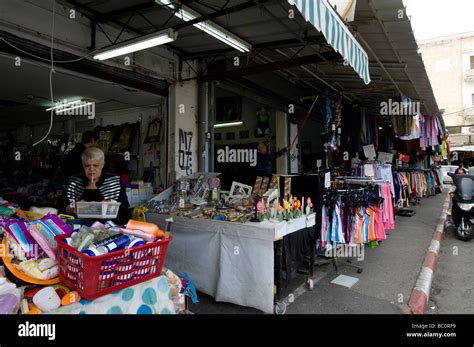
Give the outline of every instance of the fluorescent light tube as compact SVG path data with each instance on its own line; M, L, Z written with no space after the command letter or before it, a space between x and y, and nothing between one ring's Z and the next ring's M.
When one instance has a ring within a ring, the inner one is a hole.
M177 32L174 32L171 28L166 30L150 34L120 43L103 49L98 52L93 58L97 60L104 60L119 56L133 52L146 49L171 42L175 41L177 38Z
M220 123L214 124L214 128L217 128L230 127L243 125L243 121L236 121L232 122Z
M216 38L221 41L234 48L241 52L249 52L252 46L247 42L234 35L228 31L216 24L210 21L206 21L198 23L192 25L197 28ZM175 16L176 16L187 22L200 17L202 15L194 11L186 6L182 5L180 10L175 12ZM167 6L170 11L175 11L175 5L172 4L170 0L154 0L158 3Z
M82 102L82 100L75 100L77 101L68 102L60 103L53 107L47 109L44 111L49 111L54 110L60 108L61 108L74 104Z
M83 107L85 107L92 104L92 102L84 102L79 105L71 107L69 107L62 109L56 111L56 114L58 114L69 111L75 109Z

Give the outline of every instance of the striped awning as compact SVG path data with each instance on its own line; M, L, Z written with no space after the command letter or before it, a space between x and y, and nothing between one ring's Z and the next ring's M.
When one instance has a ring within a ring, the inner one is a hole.
M345 60L358 74L362 78L366 85L370 83L368 56L364 49L360 45L352 34L343 22L338 16L327 0L287 0L291 5L295 5L307 21L311 22L315 28L323 34L329 44L333 47L335 51L340 53Z

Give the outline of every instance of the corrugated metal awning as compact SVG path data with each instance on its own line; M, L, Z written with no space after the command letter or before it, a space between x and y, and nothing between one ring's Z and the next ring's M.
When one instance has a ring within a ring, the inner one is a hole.
M366 85L370 83L369 66L368 55L336 13L327 0L288 0L289 3L296 6L303 15L306 20L313 24L314 27L323 34L327 42L333 47L336 52L340 53L347 62L357 73L364 81Z

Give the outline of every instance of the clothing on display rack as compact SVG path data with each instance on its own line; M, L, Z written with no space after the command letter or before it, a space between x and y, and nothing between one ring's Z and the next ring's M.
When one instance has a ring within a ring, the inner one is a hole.
M409 140L421 138L423 129L422 124L423 126L424 119L421 113L420 113L416 115L412 117L411 116L411 121L410 132L408 135L404 136L400 136L400 139L405 140Z
M358 167L355 170L355 176L374 177L375 179L379 179L389 183L392 195L393 197L395 192L392 174L392 168L391 164L383 164L379 162L366 162L364 163L360 163Z
M417 201L422 198L432 196L441 193L441 183L439 173L436 169L423 170L401 169L397 169L397 171L393 172L393 179L395 191L395 204L400 207L409 207L410 202Z
M394 217L392 199L389 184L384 182L368 181L361 180L357 183L365 184L365 188L351 189L338 189L329 190L324 194L323 199L321 231L321 246L329 250L336 244L347 244L351 246L368 244L373 245L378 242L386 239L386 230L394 230ZM345 184L351 186L355 183L350 183Z

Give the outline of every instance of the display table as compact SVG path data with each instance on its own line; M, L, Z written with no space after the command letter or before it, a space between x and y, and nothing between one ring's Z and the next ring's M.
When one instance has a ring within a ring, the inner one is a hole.
M166 276L163 275L153 279L98 298L93 300L81 300L80 302L67 306L65 306L51 312L51 314L175 314L175 309L170 290L170 287Z
M168 248L165 266L178 274L185 272L189 274L198 290L213 297L218 301L228 302L243 306L252 307L267 313L272 313L274 308L275 280L275 263L280 265L282 260L275 262L274 242L280 242L284 236L315 225L315 213L287 222L273 223L269 221L258 223L249 222L245 223L226 222L203 219L192 219L184 217L173 217L174 221L171 229L173 241ZM147 221L157 224L160 228L164 228L165 222L169 215L150 213L147 217ZM281 258L281 253L276 255Z

